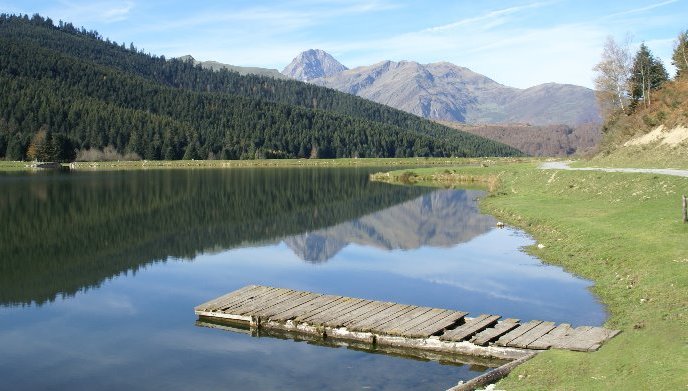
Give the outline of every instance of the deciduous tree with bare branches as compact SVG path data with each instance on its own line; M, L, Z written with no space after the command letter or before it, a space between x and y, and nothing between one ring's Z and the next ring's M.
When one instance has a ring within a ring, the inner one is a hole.
M618 43L610 35L606 41L603 49L601 61L594 66L593 70L596 74L594 80L594 84L599 104L606 117L618 111L624 112L628 109L629 93L629 81L632 59L629 49L630 36L626 36L622 42Z
M672 58L672 63L676 68L676 77L686 77L688 74L688 30L687 30L679 34L676 41Z

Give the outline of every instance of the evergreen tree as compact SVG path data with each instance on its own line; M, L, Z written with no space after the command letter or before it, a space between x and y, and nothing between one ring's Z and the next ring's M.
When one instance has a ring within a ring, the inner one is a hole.
M678 78L688 74L688 30L680 33L676 41L672 58L672 63L676 68L676 77Z
M632 103L633 107L637 107L638 103L642 101L646 108L651 104L651 92L660 88L668 79L668 74L661 60L655 57L643 42L634 58L630 81Z
M24 152L26 148L25 145L26 144L22 137L20 133L15 134L10 136L8 141L6 153L6 159L12 161L23 161L26 157Z

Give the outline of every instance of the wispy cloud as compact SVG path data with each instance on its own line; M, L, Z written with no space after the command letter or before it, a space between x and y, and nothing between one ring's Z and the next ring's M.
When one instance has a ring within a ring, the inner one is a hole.
M115 6L103 10L102 15L105 19L110 20L122 20L126 18L134 7L134 3L129 1L130 2L126 2L120 6Z
M643 13L657 8L676 3L680 0L668 0L658 3L652 4L645 6L631 9L615 13L608 15L608 17L615 17L627 15Z
M344 2L337 6L332 7L332 2L316 1L305 1L287 2L280 5L263 6L259 5L246 8L219 10L201 10L176 20L150 24L144 30L153 31L162 31L181 28L211 27L232 22L252 23L252 27L259 26L263 35L278 35L286 32L302 30L309 27L328 23L339 17L364 14L398 8L398 5L383 1L369 0L362 1Z
M447 24L428 28L423 30L425 32L440 32L454 29L468 25L475 24L481 22L487 22L520 12L525 10L537 8L547 5L552 4L551 0L550 2L538 2L525 5L509 7L504 9L494 10L478 16L466 18Z
M134 1L111 0L95 1L87 2L68 0L60 0L58 6L48 10L49 15L59 16L62 20L75 21L79 23L89 23L87 22L105 23L120 22L128 19L132 11L135 7Z

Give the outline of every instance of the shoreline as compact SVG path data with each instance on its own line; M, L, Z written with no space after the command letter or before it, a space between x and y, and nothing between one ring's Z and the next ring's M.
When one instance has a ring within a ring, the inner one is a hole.
M330 159L277 159L255 160L188 160L168 161L164 160L156 161L115 161L62 163L71 170L80 171L103 171L159 169L206 169L229 168L285 168L308 167L375 167L398 166L427 166L505 164L517 162L531 161L531 158L487 157L483 158L352 158ZM0 161L0 172L17 171L37 171L41 169L31 167L37 162Z
M685 268L688 244L681 240L688 232L688 225L680 222L680 193L688 190L685 178L632 173L585 171L541 170L534 164L515 164L496 167L457 167L412 169L373 174L370 178L400 185L450 186L453 177L458 187L467 182L486 185L496 178L498 182L480 202L480 209L530 234L539 243L524 250L546 263L563 267L566 271L593 281L594 285L590 289L607 309L609 316L604 326L622 329L622 333L594 354L576 354L554 350L544 352L516 369L498 384L498 389L651 389L655 388L680 389L688 385L680 380L688 378L688 355L677 341L688 340L688 273Z

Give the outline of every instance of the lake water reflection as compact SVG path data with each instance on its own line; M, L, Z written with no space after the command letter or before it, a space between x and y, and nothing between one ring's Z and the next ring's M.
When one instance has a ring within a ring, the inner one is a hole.
M123 389L362 389L445 389L486 369L475 365L453 366L242 334L194 326L193 306L248 284L261 284L372 299L463 310L472 314L493 313L524 320L539 319L590 325L602 324L605 312L586 288L591 284L543 263L519 250L533 241L519 230L494 229L494 218L478 213L475 199L482 193L474 190L438 190L369 183L366 169L239 169L235 170L173 170L0 176L0 215L3 221L0 231L0 378L13 389Z

